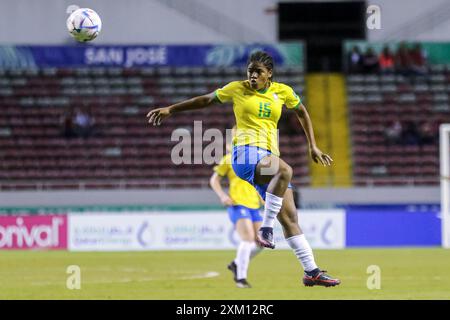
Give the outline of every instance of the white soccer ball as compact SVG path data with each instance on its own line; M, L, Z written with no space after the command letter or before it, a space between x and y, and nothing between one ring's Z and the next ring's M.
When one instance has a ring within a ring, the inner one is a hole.
M101 20L99 16L94 10L87 8L81 8L76 10L71 13L67 20L67 27L70 33L77 41L82 42L90 41L96 38L101 30L102 24Z

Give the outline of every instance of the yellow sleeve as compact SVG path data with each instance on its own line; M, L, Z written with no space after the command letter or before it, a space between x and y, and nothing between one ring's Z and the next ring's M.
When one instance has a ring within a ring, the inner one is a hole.
M239 81L233 81L221 88L216 90L215 93L216 97L220 103L224 103L229 102L233 100L233 96L237 93L238 89L239 89L240 83Z
M300 98L290 86L284 85L285 97L285 104L288 109L293 109L299 106L301 102L301 100Z
M227 160L227 156L224 156L218 165L216 165L213 169L218 175L223 177L227 175L230 169L230 166Z

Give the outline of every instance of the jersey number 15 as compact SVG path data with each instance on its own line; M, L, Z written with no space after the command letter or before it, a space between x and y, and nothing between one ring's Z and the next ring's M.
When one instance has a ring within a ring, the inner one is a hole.
M259 112L258 116L261 118L262 117L266 118L270 117L271 114L270 103L266 102L267 103L260 102L259 105Z

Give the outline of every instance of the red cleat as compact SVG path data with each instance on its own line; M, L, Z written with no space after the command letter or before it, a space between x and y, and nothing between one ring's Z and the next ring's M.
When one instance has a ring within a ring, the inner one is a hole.
M303 278L303 282L305 286L314 286L316 285L328 287L333 286L339 285L341 282L339 279L335 279L328 275L327 275L325 270L321 270L314 276L310 276L305 273L304 277Z

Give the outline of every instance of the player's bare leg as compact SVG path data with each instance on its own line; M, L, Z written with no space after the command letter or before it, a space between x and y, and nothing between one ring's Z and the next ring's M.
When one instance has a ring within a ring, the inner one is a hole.
M264 248L265 247L260 246L257 241L257 234L262 224L261 222L254 222L253 224L254 236L254 240L253 238L254 245L252 248L250 259L252 259L261 252Z
M298 223L298 219L297 208L296 210L292 189L287 189L283 199L283 204L280 212L277 217L282 226L285 239L294 252L297 258L300 262L305 272L303 279L304 285L309 286L319 285L322 286L335 286L340 284L340 279L335 279L325 273L327 272L320 269L315 262L313 252Z
M263 220L262 225L257 234L257 242L262 246L273 249L275 248L275 244L273 240L273 229L275 218L281 209L283 201L283 197L288 187L292 177L292 168L280 158L273 155L270 155L263 158L258 164L255 171L255 176L254 180L256 184L261 185L269 184L265 196L265 203Z
M251 287L247 280L248 269L250 260L258 254L263 249L257 245L255 241L256 236L255 235L261 224L260 222L251 223L253 222L248 219L239 219L236 223L235 227L241 241L238 247L235 259L228 265L228 269L233 273L234 280L238 288L249 288Z

